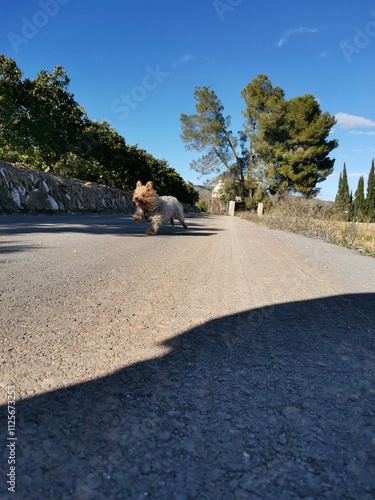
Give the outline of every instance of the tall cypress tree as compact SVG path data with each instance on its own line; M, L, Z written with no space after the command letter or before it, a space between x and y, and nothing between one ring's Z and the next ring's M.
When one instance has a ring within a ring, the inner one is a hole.
M365 207L365 217L368 222L375 222L375 170L374 159L373 159L368 179L367 192Z
M358 186L356 191L355 194L353 205L353 214L354 220L358 221L359 222L363 222L365 217L365 207L364 184L364 177L360 176L358 183Z
M335 208L341 219L348 221L350 219L351 205L351 200L349 188L346 168L346 164L344 163L342 175L340 172L338 191L335 200Z
M341 171L339 175L338 190L335 199L335 205L339 203L341 197L342 183L342 174Z
M348 221L352 221L353 219L353 197L352 190L350 190L349 201L349 210Z

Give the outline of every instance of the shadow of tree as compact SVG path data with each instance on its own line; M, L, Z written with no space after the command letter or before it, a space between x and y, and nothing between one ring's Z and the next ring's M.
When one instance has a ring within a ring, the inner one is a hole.
M152 499L343 498L369 499L375 496L375 337L375 294L352 294L274 305L212 320L171 339L166 344L170 350L165 356L132 365L108 376L17 402L17 489L20 498L99 499L103 498Z
M133 222L131 215L123 214L86 215L50 215L28 216L12 216L0 218L0 236L5 236L25 234L54 234L70 232L71 233L81 233L99 235L107 235L112 234L122 236L144 236L150 224L145 220L138 223ZM188 225L188 230L182 228L179 222L176 222L174 228L167 224L161 226L157 234L159 236L175 234L189 236L195 235L204 236L214 235L223 229L216 227L207 227L207 224L200 224L199 218L207 218L207 215L202 215L190 214L185 218Z

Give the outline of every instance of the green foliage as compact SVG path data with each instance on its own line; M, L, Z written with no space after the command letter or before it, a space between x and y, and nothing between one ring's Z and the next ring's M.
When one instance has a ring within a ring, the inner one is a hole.
M368 180L366 200L365 207L365 215L366 221L371 222L375 222L375 169L374 158L372 161L371 168L369 174Z
M198 207L201 212L206 212L204 213L208 212L208 206L206 202L206 201L203 200L199 202L197 206L198 206Z
M49 170L53 170L55 163L65 154L73 150L81 140L84 127L82 111L74 100L74 96L68 91L69 79L61 66L57 66L52 73L43 70L39 72L35 80L26 79L23 83L25 94L24 104L26 108L28 117L27 124L27 130L31 145L35 151L37 151Z
M332 173L334 161L327 156L338 145L336 140L326 140L336 119L327 113L322 113L316 100L311 93L285 101L284 92L280 87L273 87L269 79L264 75L259 75L241 92L247 107L245 113L247 132L250 138L251 156L254 164L250 170L252 179L259 179L261 172L267 191L273 194L288 192L294 192L302 194L306 197L315 197L319 190L316 185L326 179Z
M207 87L195 87L194 97L197 101L196 107L197 113L192 115L181 114L182 132L181 136L183 141L186 145L186 149L201 152L206 152L200 159L192 163L192 168L203 174L220 171L220 165L229 166L231 159L227 139L231 140L231 133L226 130L230 124L230 117L224 117L222 113L224 108L214 92Z
M353 199L352 195L349 191L348 178L346 168L346 164L344 164L343 171L340 175L337 194L335 200L334 207L336 215L342 220L347 221L370 222L375 222L375 176L374 159L372 162L368 178L367 193L366 199L364 193L364 177L360 176L355 194Z
M334 160L328 157L329 153L338 145L336 140L326 140L335 122L335 118L327 113L322 113L314 96L308 94L290 100L287 104L287 116L288 130L285 136L283 144L285 148L281 159L279 172L287 181L289 189L302 194L308 197L316 195L319 191L316 185L326 179L333 171Z
M177 196L181 201L194 204L198 196L191 183L186 183L173 168L169 167L165 160L159 160L137 146L128 146L124 138L106 122L90 120L68 89L70 81L66 73L61 66L56 66L52 73L44 70L39 72L36 79L22 79L22 73L15 61L0 54L0 156L4 161L16 162L39 170L49 170L56 174L80 179L86 181L97 182L127 190L133 190L138 180L154 180L155 184L163 193Z
M62 67L57 66L52 73L41 71L35 80L26 79L21 81L22 74L12 59L0 54L0 149L3 159L10 161L21 161L35 168L41 168L52 170L55 163L66 153L72 150L80 140L83 129L83 113L76 103L72 94L68 91L69 79Z
M281 194L287 192L299 193L307 197L314 197L319 191L317 184L325 180L332 173L334 161L328 155L337 145L337 140L328 140L328 135L335 122L335 118L327 113L322 112L316 99L309 94L286 101L283 89L274 87L267 76L260 74L249 83L241 93L247 107L243 113L246 121L244 129L236 139L229 129L230 125L230 116L223 116L223 107L215 92L208 87L195 87L194 97L197 101L195 114L189 115L181 114L182 139L188 149L203 153L199 159L191 163L191 167L204 175L225 171L221 178L225 183L224 189L228 197L232 199L236 196L246 200L247 206L253 206L255 202L271 194Z
M334 208L339 217L343 220L348 221L350 220L351 208L351 198L349 190L348 180L346 168L346 164L344 162L343 171L339 177L338 191L335 198Z
M241 95L246 103L246 108L243 114L246 120L246 126L245 133L249 136L250 142L250 148L253 154L259 158L253 157L254 163L258 163L260 155L269 156L269 143L275 140L279 132L282 133L283 123L286 110L285 108L284 91L279 87L273 87L271 82L266 75L261 74L256 77L242 90ZM281 129L276 129L278 124ZM273 124L271 124L271 115ZM265 129L268 125L268 130Z
M271 199L267 194L265 186L263 184L259 184L253 191L253 195L246 198L245 201L246 207L251 210L255 210L260 202L264 203L264 208L265 210L271 207L272 203Z
M191 168L204 175L212 173L218 173L225 169L227 178L231 177L233 183L236 183L238 192L243 194L246 190L245 183L245 176L248 162L246 150L243 146L246 139L243 134L237 139L229 129L231 121L230 116L224 117L223 113L224 109L216 94L208 87L195 87L194 97L197 101L196 108L197 113L191 115L181 114L182 140L185 144L186 149L202 153L201 157L190 164Z
M364 177L360 176L357 189L354 196L353 207L353 218L355 221L362 222L365 220L365 206L364 183Z
M128 157L128 148L123 137L116 132L109 124L103 121L99 122L92 121L87 117L85 117L84 126L80 140L71 151L61 157L54 167L54 172L61 175L77 178L93 182L100 182L104 184L124 189L130 189L135 183L129 172Z
M216 179L206 179L203 184L204 188L205 188L210 191L212 191L216 185L217 181Z
M22 73L13 60L0 54L0 149L3 153L4 160L15 161L18 152L24 155L28 149L27 124L27 115L24 106L25 97L24 96L25 92L21 81Z

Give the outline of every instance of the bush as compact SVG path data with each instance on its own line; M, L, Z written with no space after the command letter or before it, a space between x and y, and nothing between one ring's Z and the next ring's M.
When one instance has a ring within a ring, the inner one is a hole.
M206 201L203 200L198 203L198 207L201 212L208 212L208 206L206 202Z

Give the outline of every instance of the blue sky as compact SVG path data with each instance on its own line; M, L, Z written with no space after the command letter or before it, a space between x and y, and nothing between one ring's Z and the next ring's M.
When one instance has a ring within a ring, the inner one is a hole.
M34 78L41 69L52 71L54 66L61 64L71 78L70 90L92 120L107 120L125 139L128 144L137 144L157 158L164 158L185 180L200 184L205 180L189 167L189 162L198 156L186 151L180 137L180 113L195 113L194 87L207 85L216 92L224 107L224 113L232 116L232 132L242 129L245 105L240 95L244 87L260 73L267 74L273 85L283 87L287 99L310 92L319 100L321 109L335 115L338 120L331 135L339 140L339 147L330 154L336 160L334 173L322 184L320 198L333 200L337 190L339 173L346 161L350 187L355 192L359 175L368 175L375 148L375 0L256 1L252 0L153 0L127 1L119 0L1 0L0 52L16 60L25 77Z

